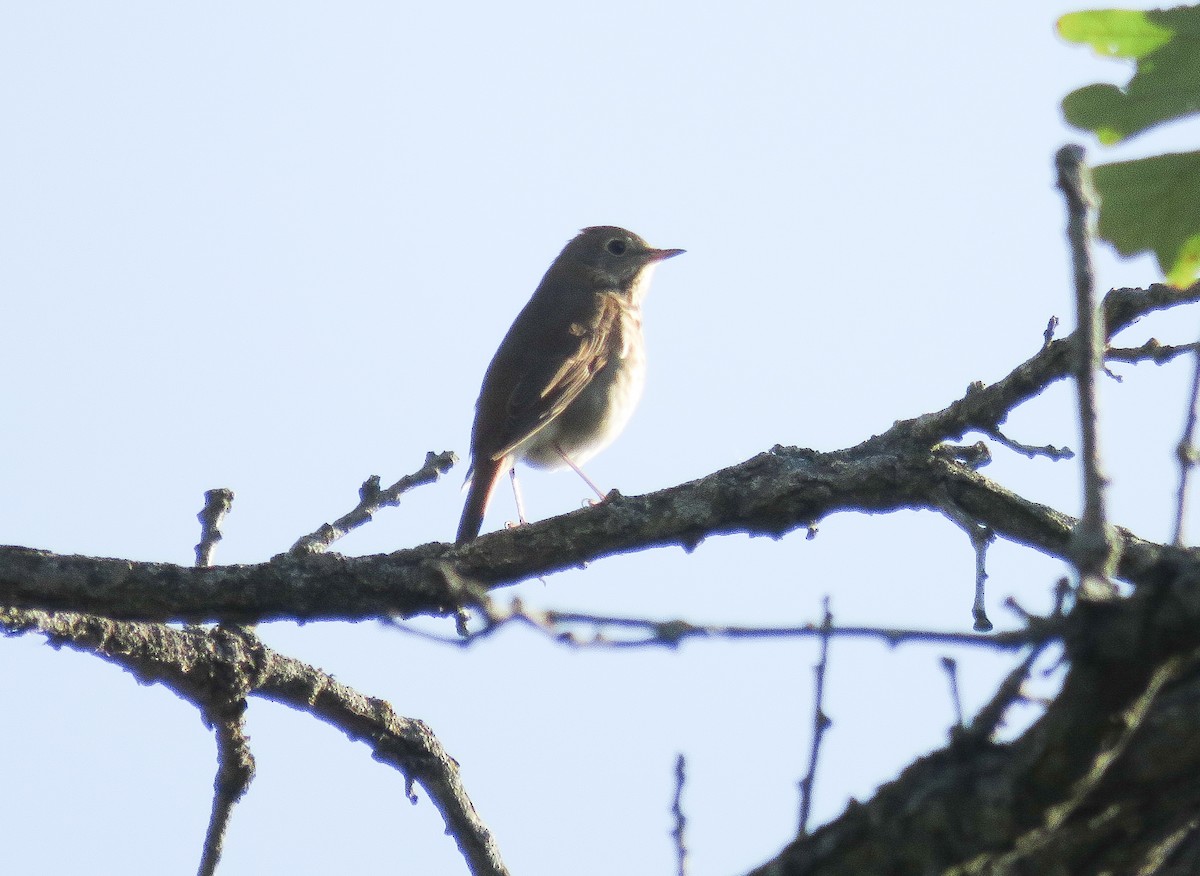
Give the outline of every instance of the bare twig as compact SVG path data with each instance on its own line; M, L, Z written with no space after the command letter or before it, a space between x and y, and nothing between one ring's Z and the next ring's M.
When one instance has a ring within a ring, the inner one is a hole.
M807 624L795 626L757 627L718 625L699 625L680 619L663 621L641 618L529 609L518 598L505 608L492 603L483 611L484 625L463 635L444 636L389 619L381 621L408 634L436 643L465 648L491 636L509 623L525 624L570 647L614 649L677 647L686 639L743 640L805 638L841 638L877 640L893 646L912 643L975 646L1004 650L1020 649L1030 644L1054 639L1061 633L1061 619L1044 619L1028 615L1026 629L989 634L856 626L842 627ZM581 635L573 629L580 626L590 628L590 635Z
M964 725L964 714L958 680L957 667L957 661L951 657L943 656L940 661L941 666L948 678L950 696L955 715L955 730L961 730Z
M677 865L677 876L687 876L688 866L688 850L686 844L686 817L682 809L682 798L686 775L686 762L684 754L678 753L675 769L675 789L672 806L672 812L674 819L674 826L671 834L674 841Z
M1186 502L1189 477L1198 459L1195 437L1198 417L1197 405L1200 398L1200 351L1194 354L1194 367L1187 405L1187 412L1183 433L1177 448L1177 458L1179 465L1179 481L1177 490L1173 542L1177 546L1182 546L1186 511Z
M245 731L244 717L249 682L234 661L225 666L226 671L214 674L209 685L190 700L202 710L207 725L213 730L217 746L217 768L214 780L214 796L197 876L213 876L220 861L224 840L234 807L247 791L255 773L254 760ZM196 547L197 567L210 567L215 544L222 539L220 526L233 501L233 492L225 487L205 492L205 506L198 516L202 526L201 542ZM232 627L233 632L261 646L253 631ZM196 635L210 635L212 631L195 627Z
M816 770L819 760L820 747L825 733L833 723L823 710L824 686L828 663L828 649L832 628L832 619L829 596L824 596L823 601L823 619L820 629L820 645L819 660L813 667L815 680L812 731L808 771L799 784L800 800L799 827L799 836L807 836Z
M1196 353L1200 348L1200 343L1192 343L1177 345L1168 345L1160 343L1156 338L1150 338L1138 347L1109 347L1105 352L1106 361L1137 363L1147 361L1160 365L1168 363L1181 356L1190 353Z
M1046 327L1043 333L1043 350L1047 348L1052 342L1059 323L1059 319L1056 315L1052 315L1049 319Z
M245 699L239 699L240 706L236 714L210 718L209 723L214 729L218 751L218 768L214 783L214 798L197 876L212 876L216 871L223 849L223 844L234 805L244 796L255 774L255 764L245 732L244 719Z
M989 739L1000 724L1009 707L1023 696L1022 687L1031 670L1034 663L1047 643L1039 643L1034 645L1031 651L1014 670L1009 673L989 702L978 712L965 732L978 739Z
M987 614L986 607L986 581L988 577L986 569L986 554L988 546L995 537L991 529L985 526L977 526L972 541L976 553L975 590L972 612L973 618L973 628L978 632L990 632L994 627Z
M998 427L985 430L985 434L1011 450L1029 458L1046 457L1054 461L1066 460L1074 457L1074 453L1069 447L1056 447L1052 445L1035 446L1022 443L1007 437Z
M1081 596L1099 598L1112 592L1111 578L1117 558L1116 542L1108 532L1105 507L1106 476L1102 473L1099 444L1099 420L1096 374L1102 369L1106 335L1104 322L1095 298L1093 273L1089 247L1089 201L1083 148L1076 145L1067 145L1056 154L1058 185L1066 202L1068 215L1067 236L1072 258L1076 301L1078 342L1075 359L1075 374L1078 391L1085 510L1073 534L1072 555L1079 574Z
M402 478L386 489L381 489L379 476L371 476L360 486L359 501L356 507L331 524L327 523L314 532L300 538L290 549L290 553L301 556L323 552L334 542L352 530L370 521L375 513L382 508L399 505L401 496L406 492L419 486L435 482L457 462L456 454L448 451L440 454L428 453L422 467L415 472Z
M197 567L207 567L211 565L212 556L216 545L223 537L220 527L224 517L230 510L234 495L231 489L218 488L205 491L205 505L197 517L201 524L201 538L195 549Z
M974 621L973 628L978 632L989 632L994 628L986 612L986 581L988 577L986 569L986 551L991 542L995 540L995 532L988 526L974 519L954 500L945 488L939 491L938 508L967 535L975 552L975 585L972 612Z

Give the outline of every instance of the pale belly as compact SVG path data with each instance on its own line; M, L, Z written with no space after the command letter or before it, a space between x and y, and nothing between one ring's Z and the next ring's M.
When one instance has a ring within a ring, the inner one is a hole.
M557 469L566 465L555 444L577 465L581 465L607 447L625 428L642 396L645 380L644 351L641 344L623 344L623 355L614 356L561 415L516 450L517 456L532 467ZM633 329L640 333L640 326Z

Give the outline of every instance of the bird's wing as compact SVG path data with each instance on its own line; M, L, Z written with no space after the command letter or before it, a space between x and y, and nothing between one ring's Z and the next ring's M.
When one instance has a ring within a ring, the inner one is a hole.
M503 427L497 437L501 448L492 454L493 459L500 460L559 416L607 363L619 321L622 304L618 296L611 292L600 292L597 297L599 304L585 320L572 322L537 349L525 350L523 378L516 382L508 397Z

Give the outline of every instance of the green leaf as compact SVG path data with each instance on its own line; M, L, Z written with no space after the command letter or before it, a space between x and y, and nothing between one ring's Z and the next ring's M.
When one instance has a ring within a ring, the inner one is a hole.
M1060 35L1068 41L1090 45L1098 54L1126 58L1139 58L1152 52L1169 41L1173 35L1173 31L1155 24L1145 12L1129 10L1095 10L1068 14L1061 17L1057 24Z
M1144 12L1125 10L1104 10L1067 14L1058 21L1059 32L1067 40L1092 46L1099 53L1114 57L1137 59L1136 73L1124 88L1109 84L1094 84L1074 91L1063 100L1063 112L1068 124L1094 132L1102 143L1111 145L1158 124L1200 111L1200 7L1180 7L1175 9Z
M1092 171L1094 184L1101 198L1099 234L1125 256L1148 252L1154 253L1168 282L1177 287L1188 286L1200 276L1200 152L1165 155L1097 166Z

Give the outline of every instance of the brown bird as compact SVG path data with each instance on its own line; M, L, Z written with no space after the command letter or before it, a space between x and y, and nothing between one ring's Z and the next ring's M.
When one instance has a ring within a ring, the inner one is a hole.
M635 234L614 226L588 227L566 245L508 331L486 371L477 405L471 440L472 467L467 476L470 487L457 535L458 545L476 538L495 486L505 471L511 472L515 481L515 463L519 460L537 468L571 467L586 479L579 466L609 445L623 429L642 395L645 373L645 356L640 309L656 263L684 252L680 249L655 249Z

